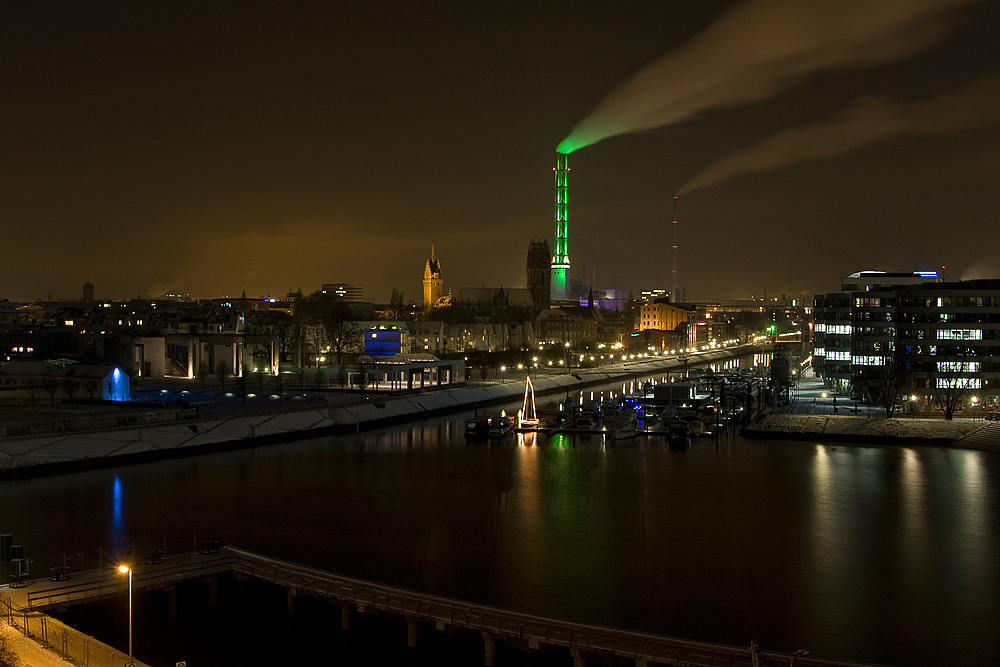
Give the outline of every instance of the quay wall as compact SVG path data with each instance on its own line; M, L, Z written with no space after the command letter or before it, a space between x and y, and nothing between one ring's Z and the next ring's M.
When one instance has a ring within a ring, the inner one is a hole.
M407 395L345 407L315 407L274 410L121 428L0 439L0 478L25 477L123 465L353 432L518 401L524 395L524 381L495 385L461 386L454 389ZM751 354L761 349L753 345L690 355L687 360L657 359L610 368L589 370L559 375L542 375L532 378L537 396L553 395L691 366L697 366Z
M987 425L983 422L964 420L947 421L942 419L887 419L883 417L836 415L813 415L764 413L740 432L742 436L750 438L784 439L866 445L892 444L897 445L921 445L944 446L951 445L985 429Z

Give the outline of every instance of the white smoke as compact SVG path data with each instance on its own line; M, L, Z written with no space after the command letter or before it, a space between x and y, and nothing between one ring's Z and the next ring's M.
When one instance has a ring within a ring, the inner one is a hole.
M769 98L808 75L833 67L866 67L900 59L930 47L948 33L952 23L946 19L955 9L981 0L749 0L736 7L685 44L646 67L608 94L556 149L568 153L616 135L669 125L705 110Z
M915 102L899 102L875 96L862 99L836 117L826 121L781 132L755 145L721 158L684 184L677 193L682 195L698 189L715 185L742 174L778 170L801 162L822 160L844 155L890 138L908 136L930 136L959 131L997 122L1000 118L1000 79L992 78L977 81L947 94Z

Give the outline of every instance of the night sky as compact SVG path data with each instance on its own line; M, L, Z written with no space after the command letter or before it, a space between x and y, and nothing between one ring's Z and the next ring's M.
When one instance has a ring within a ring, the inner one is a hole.
M922 7L915 20L895 24L812 65L810 43L837 29L820 11L833 0L680 1L631 2L296 3L4 3L0 11L0 298L79 298L83 281L95 282L97 298L155 297L175 291L199 297L282 295L290 289L316 290L324 281L362 284L366 300L386 302L393 286L418 301L423 267L433 240L447 291L482 285L524 286L527 242L553 236L552 175L556 146L597 107L618 118L612 91L669 98L684 87L715 81L712 93L635 131L609 137L572 153L569 198L571 277L596 277L595 287L669 288L671 198L680 190L680 283L688 299L812 293L837 290L839 277L860 270L931 270L946 266L945 278L1000 277L996 226L1000 194L1000 3L965 0L886 0L874 3L888 13ZM666 67L636 89L627 82L659 61ZM877 25L851 13L855 2L836 0L850 24Z

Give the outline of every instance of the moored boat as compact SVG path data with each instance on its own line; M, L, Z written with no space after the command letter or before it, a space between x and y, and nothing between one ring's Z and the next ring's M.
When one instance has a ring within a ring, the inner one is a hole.
M490 418L489 427L489 437L492 439L499 439L511 434L515 430L516 426L513 419L502 413L500 416L495 416Z
M488 437L490 432L490 417L485 415L468 418L466 422L465 435L466 439L474 440L475 439L484 439Z
M637 422L634 415L627 415L623 414L615 418L611 431L613 439L624 439L637 437Z

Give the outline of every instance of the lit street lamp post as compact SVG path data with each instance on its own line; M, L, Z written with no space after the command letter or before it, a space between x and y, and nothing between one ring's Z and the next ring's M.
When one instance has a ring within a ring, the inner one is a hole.
M132 568L125 565L120 565L118 569L122 574L127 573L129 582L129 623L128 627L129 637L129 657L127 667L134 667L135 664L133 660L133 643L132 639L133 635L132 626Z

